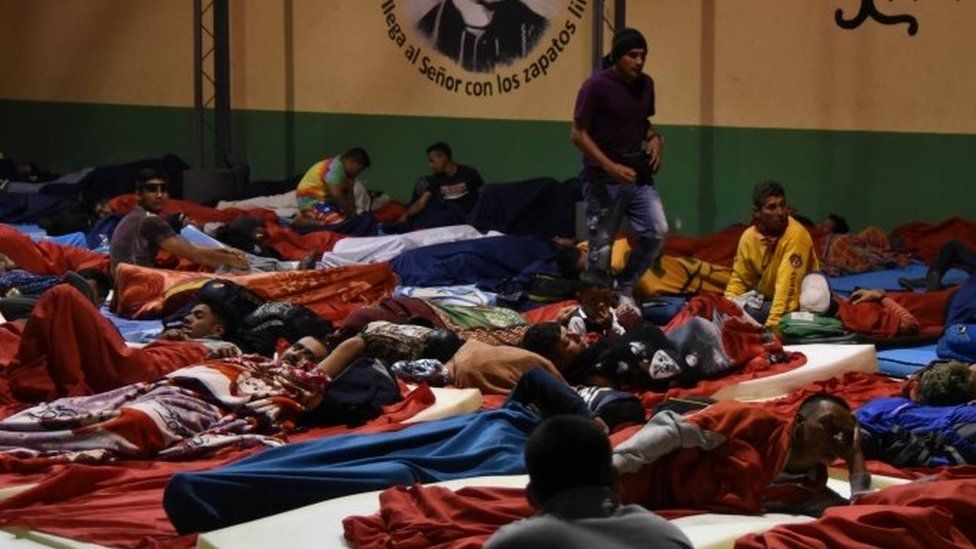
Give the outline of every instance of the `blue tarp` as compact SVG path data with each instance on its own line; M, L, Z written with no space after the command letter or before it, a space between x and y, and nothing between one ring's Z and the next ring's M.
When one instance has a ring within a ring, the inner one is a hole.
M180 532L206 531L280 513L336 497L400 486L490 475L524 474L523 446L540 419L515 403L505 408L414 425L397 432L362 435L346 435L272 448L238 462L210 471L175 474L167 485L164 494L164 507L171 521Z
M879 372L886 375L897 377L908 377L937 358L935 344L914 347L882 350L877 351L878 367Z

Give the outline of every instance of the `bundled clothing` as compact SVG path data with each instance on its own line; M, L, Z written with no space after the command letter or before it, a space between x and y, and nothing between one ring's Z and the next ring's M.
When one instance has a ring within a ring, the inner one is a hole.
M202 363L175 370L159 380L134 384L94 395L59 399L30 408L0 421L0 452L25 457L63 456L73 460L96 461L123 457L140 458L186 459L219 447L254 443L272 445L283 444L282 439L273 437L289 427L294 417L321 399L331 380L313 364L307 361L294 366L272 362L255 354Z
M745 231L740 239L731 277L725 291L725 298L734 299L753 290L771 302L768 315L763 321L768 328L776 330L783 315L799 309L800 285L803 276L809 271L818 269L819 265L810 235L798 221L790 217L783 235L776 237L763 236L756 227L751 227Z
M822 264L822 269L831 276L838 276L906 266L912 261L910 254L894 251L886 232L878 227L869 227L856 234L838 234L832 233L823 235L816 239L817 252Z

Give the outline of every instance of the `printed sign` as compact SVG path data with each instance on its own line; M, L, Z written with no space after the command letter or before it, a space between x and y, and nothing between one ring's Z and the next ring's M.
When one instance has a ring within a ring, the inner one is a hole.
M475 97L489 97L513 92L546 76L579 30L589 0L385 0L379 5L387 26L387 37L401 51L405 60L416 68L418 75L444 91Z

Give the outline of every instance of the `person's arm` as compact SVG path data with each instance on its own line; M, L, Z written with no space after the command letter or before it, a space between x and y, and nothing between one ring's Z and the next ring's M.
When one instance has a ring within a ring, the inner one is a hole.
M653 125L649 125L649 131L647 137L649 149L650 163L653 172L657 173L663 165L663 138L653 127Z
M236 249L216 248L198 246L191 243L179 236L172 236L160 242L160 247L167 251L201 265L212 267L227 266L244 270L248 269L248 264L244 252Z
M781 317L790 312L798 310L801 280L807 272L810 266L809 260L814 252L809 235L804 232L805 238L794 238L787 241L777 273L773 299L765 326L771 330L778 331Z
M854 434L849 454L845 458L848 468L849 478L849 482L851 489L851 501L855 502L858 496L872 491L871 481L871 477L867 470L862 446L860 425L855 427Z
M432 196L432 192L428 190L423 192L408 208L407 210L401 218L401 221L405 221L410 218L416 215L425 209Z
M739 244L733 264L732 274L726 286L724 297L727 299L733 299L749 291L750 289L746 281L750 278L748 260L746 256L746 252L744 239L741 239Z
M333 379L341 373L353 362L364 354L366 349L366 341L360 336L356 336L344 341L329 353L330 354L318 364L318 368L322 370Z

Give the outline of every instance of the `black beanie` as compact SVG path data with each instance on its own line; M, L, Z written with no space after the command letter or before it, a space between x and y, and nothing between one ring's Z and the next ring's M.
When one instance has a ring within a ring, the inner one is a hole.
M625 28L616 32L613 37L611 54L610 55L610 61L615 63L618 59L632 49L639 48L647 50L647 43L644 37L638 30L631 28Z

